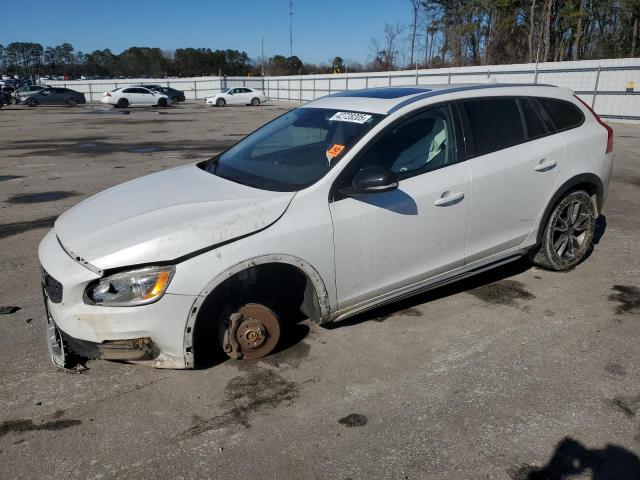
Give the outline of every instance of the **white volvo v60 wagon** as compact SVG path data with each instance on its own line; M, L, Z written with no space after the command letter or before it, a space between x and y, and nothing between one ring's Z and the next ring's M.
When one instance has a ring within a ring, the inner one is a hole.
M340 320L376 306L451 282L527 255L538 265L553 270L565 270L579 263L591 249L596 219L603 207L612 169L613 132L589 107L567 90L551 86L494 84L380 88L339 93L313 101L270 122L215 158L139 178L109 189L86 200L60 216L40 244L49 351L55 365L66 368L83 357L127 360L167 368L191 368L201 356L220 349L233 358L257 358L272 352L288 319L302 314L319 323Z

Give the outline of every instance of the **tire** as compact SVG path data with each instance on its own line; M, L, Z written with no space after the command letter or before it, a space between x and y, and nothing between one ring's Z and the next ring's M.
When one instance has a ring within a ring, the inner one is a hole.
M128 100L124 98L120 98L117 102L115 106L118 108L125 108L129 106L129 104Z
M562 198L554 208L548 218L543 234L541 243L537 250L531 253L533 263L546 269L557 271L566 271L578 265L590 252L593 246L593 239L597 213L590 195L581 189L569 193Z
M222 98L218 98L216 101L216 106L219 107L224 107L226 105L226 101Z
M157 107L167 107L168 103L167 104L167 99L163 98L159 98L157 103Z
M29 98L26 100L26 104L30 107L35 107L39 104L38 103L34 98Z
M253 106L258 106L260 105L260 101L259 99L254 97L251 101L250 105L251 104Z
M70 98L66 101L66 105L72 107L73 107L77 106L78 102L74 98Z
M9 103L11 105L15 105L17 103L17 99L15 97L11 96Z
M180 102L180 98L176 96L175 96L171 98L172 102L174 103L178 103Z

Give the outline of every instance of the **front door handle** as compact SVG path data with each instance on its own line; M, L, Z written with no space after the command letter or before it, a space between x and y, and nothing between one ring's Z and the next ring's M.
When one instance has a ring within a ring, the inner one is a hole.
M447 206L455 204L461 201L464 197L464 192L457 192L453 193L449 191L445 191L438 200L437 199L434 203L435 206Z
M545 172L550 170L554 168L557 164L558 163L554 160L549 160L548 162L545 158L539 161L539 163L533 169L539 172Z

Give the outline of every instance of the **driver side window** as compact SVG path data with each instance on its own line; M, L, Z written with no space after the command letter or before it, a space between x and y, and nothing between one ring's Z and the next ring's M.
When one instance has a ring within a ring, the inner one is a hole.
M401 179L422 174L455 163L453 122L449 105L444 105L420 112L396 124L385 132L367 148L363 156L359 159L356 171L369 166L377 166L389 169Z

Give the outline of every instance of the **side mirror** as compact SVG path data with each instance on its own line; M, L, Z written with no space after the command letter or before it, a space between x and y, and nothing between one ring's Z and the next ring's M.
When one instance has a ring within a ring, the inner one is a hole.
M380 166L369 166L361 169L353 178L351 186L340 190L341 193L347 196L380 193L395 190L399 185L398 176L388 169Z

